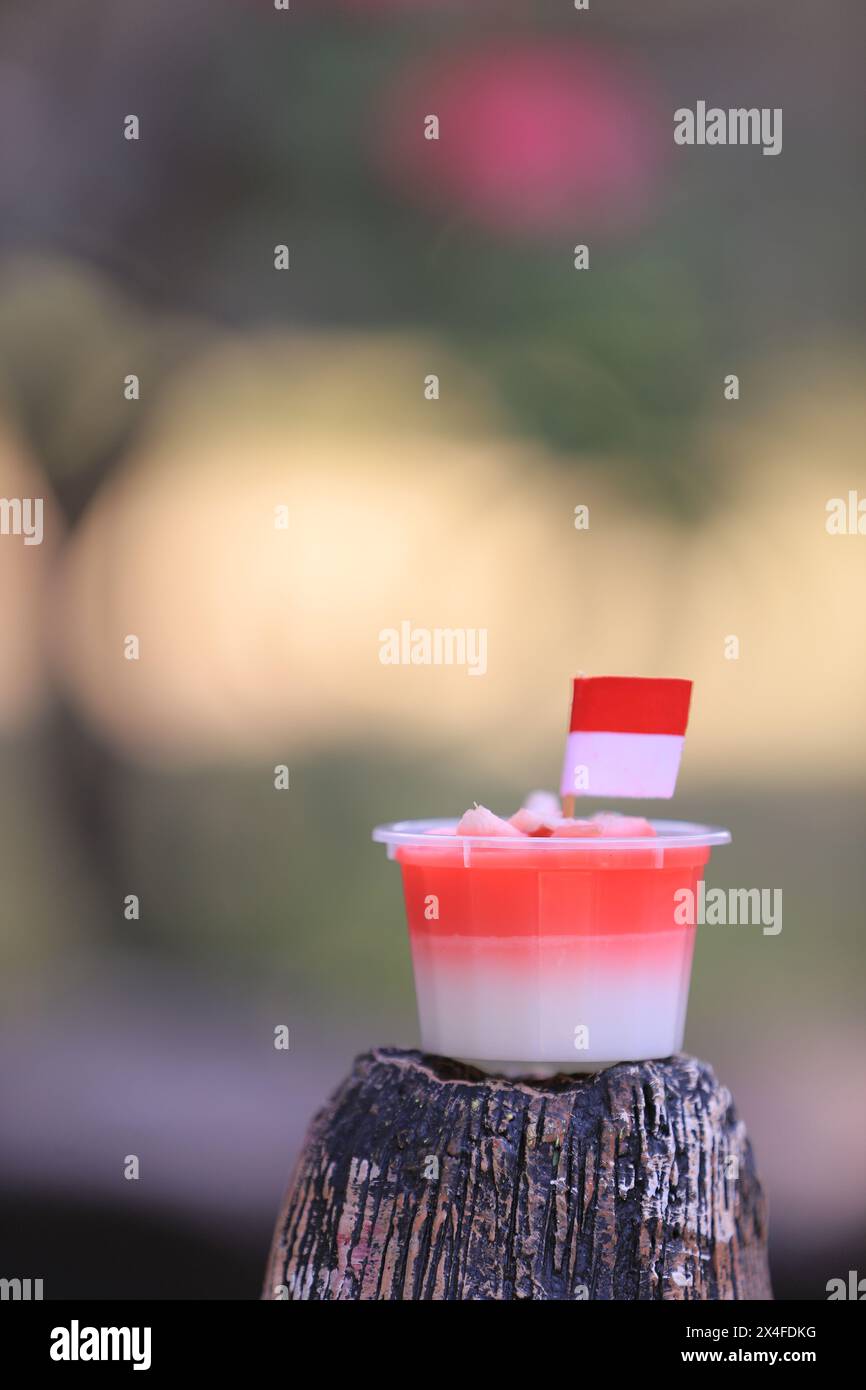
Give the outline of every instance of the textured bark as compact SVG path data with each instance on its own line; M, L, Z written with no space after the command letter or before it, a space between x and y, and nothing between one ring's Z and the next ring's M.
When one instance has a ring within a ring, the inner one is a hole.
M311 1126L274 1233L263 1298L299 1300L384 1300L771 1299L766 1253L766 1210L744 1126L709 1066L691 1057L618 1065L589 1077L562 1076L543 1083L494 1078L452 1061L394 1049L378 1049L357 1059L352 1072Z

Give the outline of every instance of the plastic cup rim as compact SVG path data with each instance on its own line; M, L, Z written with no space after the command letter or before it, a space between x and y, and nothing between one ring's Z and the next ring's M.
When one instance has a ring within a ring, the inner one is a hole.
M453 847L489 848L505 852L514 849L531 853L613 851L710 847L730 843L732 838L730 831L722 827L677 820L648 819L656 832L655 836L551 836L547 837L513 836L487 836L438 833L448 828L455 830L458 822L452 818L434 818L425 820L406 820L378 825L372 832L372 840L390 847L442 848Z

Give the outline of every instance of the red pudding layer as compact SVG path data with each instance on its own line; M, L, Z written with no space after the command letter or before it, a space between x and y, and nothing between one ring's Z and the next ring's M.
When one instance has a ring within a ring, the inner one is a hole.
M601 840L573 852L564 847L542 857L509 841L506 848L472 846L470 866L466 866L461 846L399 846L395 852L402 869L409 931L436 935L531 936L603 935L671 931L680 926L674 919L677 891L686 888L695 893L702 869L710 857L710 847L656 848L644 838L628 849L605 849ZM434 915L431 898L436 898Z

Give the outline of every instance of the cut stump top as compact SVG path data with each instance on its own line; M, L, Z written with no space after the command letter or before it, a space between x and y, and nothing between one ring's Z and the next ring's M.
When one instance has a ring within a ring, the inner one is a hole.
M542 1082L490 1076L455 1061L395 1048L378 1048L357 1058L353 1069L310 1128L276 1226L263 1296L270 1300L771 1299L766 1256L766 1208L744 1126L735 1113L730 1094L707 1064L689 1056L619 1064L590 1076L561 1075Z

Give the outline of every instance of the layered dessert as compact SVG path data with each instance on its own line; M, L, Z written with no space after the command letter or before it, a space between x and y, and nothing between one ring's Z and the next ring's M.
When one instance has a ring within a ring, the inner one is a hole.
M585 818L563 815L556 797L537 793L509 819L476 805L456 821L414 821L378 827L373 838L385 843L402 872L423 1047L429 1052L462 1059L489 1071L542 1076L561 1071L593 1071L618 1061L666 1057L682 1047L695 929L677 908L683 888L694 893L713 846L730 840L727 830L681 822L652 820L606 812Z

